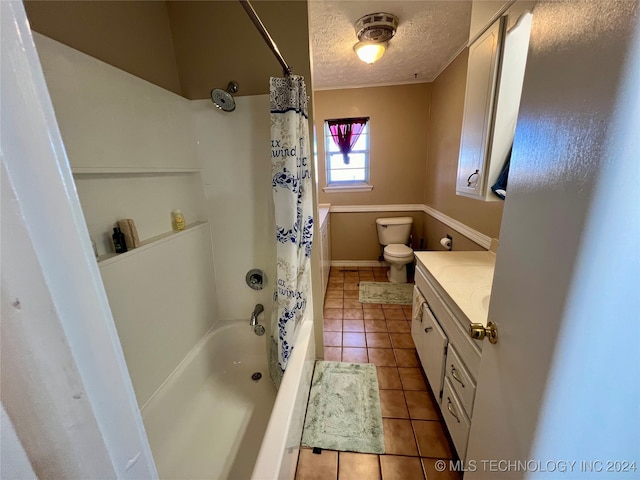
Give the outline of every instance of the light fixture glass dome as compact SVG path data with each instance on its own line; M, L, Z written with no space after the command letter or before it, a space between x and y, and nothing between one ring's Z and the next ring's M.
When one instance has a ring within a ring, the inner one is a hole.
M364 62L368 64L373 64L382 57L386 49L387 43L385 42L359 42L354 46L354 50L360 59Z

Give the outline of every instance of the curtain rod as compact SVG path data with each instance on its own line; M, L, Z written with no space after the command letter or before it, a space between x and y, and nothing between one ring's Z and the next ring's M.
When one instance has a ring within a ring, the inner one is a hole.
M292 70L283 57L274 41L268 32L249 1L250 0L239 0L242 6L265 41L267 45L276 57L282 67L284 76L291 75Z

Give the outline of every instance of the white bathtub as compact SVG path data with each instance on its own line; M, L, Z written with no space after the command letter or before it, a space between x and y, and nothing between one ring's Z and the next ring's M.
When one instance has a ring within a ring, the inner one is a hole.
M159 474L161 479L191 478L216 480L269 479L292 479L295 472L298 448L315 355L311 322L307 321L299 328L299 338L277 397L276 392L269 378L266 350L266 335L259 338L245 320L217 324L185 358L163 385L141 409L145 426ZM251 377L254 372L262 373L262 379L256 383Z

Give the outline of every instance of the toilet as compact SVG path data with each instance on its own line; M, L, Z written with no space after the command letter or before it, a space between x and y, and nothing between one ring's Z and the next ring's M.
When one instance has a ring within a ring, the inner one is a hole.
M388 278L391 283L407 283L407 276L406 265L412 262L414 258L414 254L412 249L406 245L409 241L413 221L413 217L392 217L388 218L380 218L376 219L378 239L380 244L385 246L383 255L386 262L390 264L390 269L388 274Z

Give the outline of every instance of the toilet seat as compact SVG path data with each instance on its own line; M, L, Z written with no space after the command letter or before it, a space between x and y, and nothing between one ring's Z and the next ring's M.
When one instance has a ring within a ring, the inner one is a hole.
M409 256L413 257L413 250L409 247L405 245L401 244L393 244L387 245L384 249L384 254L395 258L401 258Z

